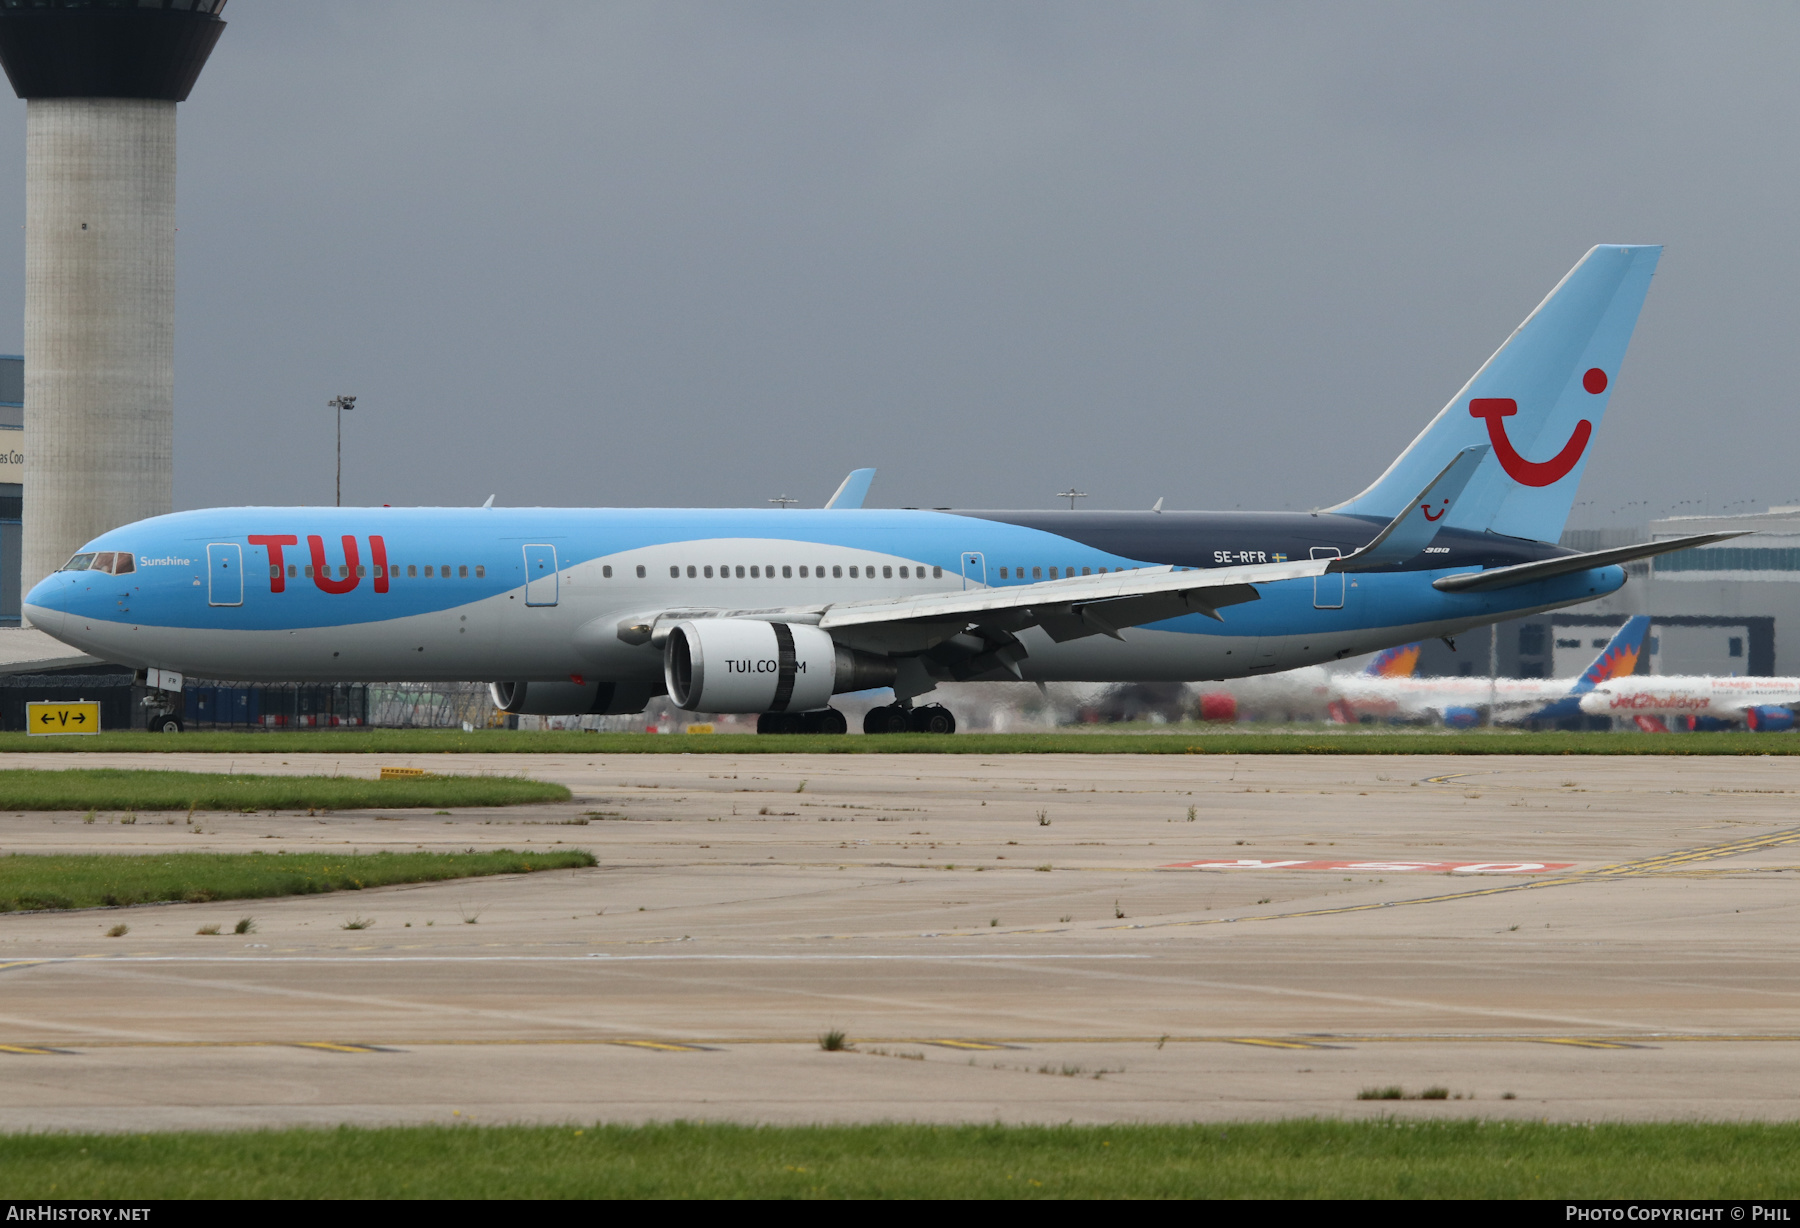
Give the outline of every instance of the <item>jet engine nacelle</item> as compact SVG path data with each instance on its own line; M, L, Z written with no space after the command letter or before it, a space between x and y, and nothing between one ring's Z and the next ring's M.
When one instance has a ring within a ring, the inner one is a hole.
M617 682L607 681L577 683L570 681L516 681L489 683L490 697L496 708L508 714L542 716L627 714L641 712L656 692L654 685L638 681Z
M664 644L665 680L670 697L682 710L725 713L803 712L826 707L834 693L887 685L896 673L892 660L837 646L828 633L812 626L745 619L687 620L672 627Z
M1456 706L1446 708L1443 713L1443 720L1445 725L1452 728L1464 729L1476 727L1480 724L1482 715L1479 709L1471 707Z
M1778 732L1793 729L1795 725L1795 714L1790 708L1779 706L1757 706L1749 709L1746 713L1746 723L1749 729L1759 732Z

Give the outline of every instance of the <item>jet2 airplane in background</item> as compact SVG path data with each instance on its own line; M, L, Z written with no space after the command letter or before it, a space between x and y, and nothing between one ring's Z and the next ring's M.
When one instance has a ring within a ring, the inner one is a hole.
M1633 719L1640 728L1652 732L1669 732L1669 719L1690 730L1707 721L1741 722L1753 731L1770 732L1788 730L1795 726L1794 705L1800 705L1800 678L1737 676L1656 676L1648 677L1621 677L1594 688L1579 700L1582 713Z
M1336 677L1328 684L1335 693L1329 709L1334 721L1355 721L1364 716L1408 718L1433 715L1454 727L1472 727L1486 711L1493 722L1530 723L1578 719L1585 713L1584 698L1601 685L1617 679L1629 680L1638 667L1651 620L1648 616L1633 616L1608 640L1592 663L1578 677L1558 679L1490 679L1483 677L1412 677L1410 666L1403 675L1375 670L1387 656L1405 662L1404 647L1382 654L1361 674Z
M502 710L533 714L630 713L665 693L687 711L758 714L762 731L843 731L833 694L888 686L895 702L871 710L864 730L950 732L956 721L944 706L913 703L945 683L970 680L1127 681L1227 679L1320 663L1590 600L1620 588L1626 561L1724 539L1716 533L1582 554L1556 546L1662 249L1651 245L1593 247L1382 474L1358 495L1317 513L863 510L868 473L859 470L824 510L233 507L160 516L102 534L28 592L25 614L34 625L89 654L143 669L150 683L178 691L186 674L236 680L429 681L487 679ZM179 729L173 708L152 714L153 728Z

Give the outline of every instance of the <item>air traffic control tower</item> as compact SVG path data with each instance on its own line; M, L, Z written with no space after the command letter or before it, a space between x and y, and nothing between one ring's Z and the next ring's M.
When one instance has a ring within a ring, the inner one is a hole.
M27 100L27 188L22 584L26 590L62 564L84 542L113 527L172 510L176 103L185 100L224 29L223 0L0 0L0 64L19 97Z

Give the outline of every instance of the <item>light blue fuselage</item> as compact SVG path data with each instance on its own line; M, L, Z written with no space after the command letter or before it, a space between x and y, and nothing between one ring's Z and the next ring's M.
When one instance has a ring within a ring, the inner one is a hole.
M129 554L132 571L61 570L32 588L25 603L30 622L82 651L122 664L232 680L410 681L587 679L651 683L660 692L661 651L620 637L620 623L677 610L769 610L1030 583L1051 576L1165 565L1195 568L1351 551L1380 529L1379 519L1331 514L1022 513L879 510L228 508L161 516L106 533L83 550ZM1196 614L1057 644L1035 627L1020 633L1022 678L1032 681L1206 680L1291 668L1463 630L1515 614L1589 601L1623 585L1623 569L1609 566L1488 592L1439 593L1430 581L1448 573L1567 553L1551 545L1445 531L1451 546L1405 570L1259 584L1260 600L1221 609L1222 622Z

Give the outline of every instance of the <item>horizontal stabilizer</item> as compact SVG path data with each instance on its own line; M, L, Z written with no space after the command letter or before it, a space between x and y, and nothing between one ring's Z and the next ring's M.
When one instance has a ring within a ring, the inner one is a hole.
M1435 589L1447 592L1479 592L1506 588L1587 570L1702 546L1745 535L1744 531L1696 535L1520 564L1478 572L1461 573L1440 578L1432 582Z

